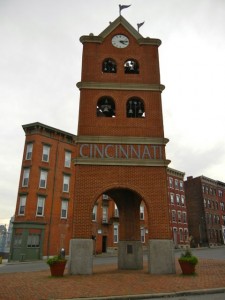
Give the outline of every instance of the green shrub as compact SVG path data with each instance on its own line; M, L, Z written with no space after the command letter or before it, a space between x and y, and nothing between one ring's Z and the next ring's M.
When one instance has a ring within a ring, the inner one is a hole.
M179 261L183 261L188 262L194 265L196 265L198 262L198 258L196 256L192 255L191 251L188 249L184 252L186 253L182 253L179 259Z
M52 265L58 262L65 262L66 260L67 259L63 258L59 255L57 256L53 256L53 257L48 259L46 262L48 265Z

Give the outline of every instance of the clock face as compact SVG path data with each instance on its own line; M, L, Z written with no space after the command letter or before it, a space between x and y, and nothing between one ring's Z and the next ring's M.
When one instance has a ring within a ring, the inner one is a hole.
M112 45L118 48L124 48L128 46L129 44L129 40L126 36L121 34L122 35L115 35L112 39Z

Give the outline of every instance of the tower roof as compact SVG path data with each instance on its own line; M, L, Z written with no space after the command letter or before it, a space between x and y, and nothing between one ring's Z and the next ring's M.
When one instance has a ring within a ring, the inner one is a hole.
M137 41L140 45L142 44L146 44L160 46L161 44L161 40L159 39L151 38L149 37L145 38L128 22L124 17L120 15L119 17L112 22L110 22L110 25L103 30L98 36L94 36L91 32L87 37L87 35L81 36L80 41L82 42L80 43L89 42L102 43L105 38L114 30L120 25L122 25Z

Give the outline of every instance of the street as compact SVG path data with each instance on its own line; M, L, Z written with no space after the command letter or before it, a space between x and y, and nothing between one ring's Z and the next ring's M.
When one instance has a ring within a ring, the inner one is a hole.
M23 262L3 263L0 267L0 273L24 272L30 272L44 270L49 268L45 261L37 261L33 262ZM200 248L192 249L192 253L198 257L198 258L213 259L225 260L225 247L221 246L223 247L209 248ZM95 265L112 264L117 263L117 258L116 256L112 256L105 254L101 255L98 255L93 257L93 264ZM181 255L182 250L175 249L175 257L179 259L180 253ZM145 254L144 256L144 260L147 260L147 256Z

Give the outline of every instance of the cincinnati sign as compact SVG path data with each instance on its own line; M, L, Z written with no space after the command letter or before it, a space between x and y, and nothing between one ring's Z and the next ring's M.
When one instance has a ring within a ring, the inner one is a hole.
M151 159L157 160L155 159L163 160L163 150L161 145L137 145L127 144L129 145L123 144L91 144L87 143L85 144L79 144L79 157L83 159L138 159L143 160L147 159L153 160Z

